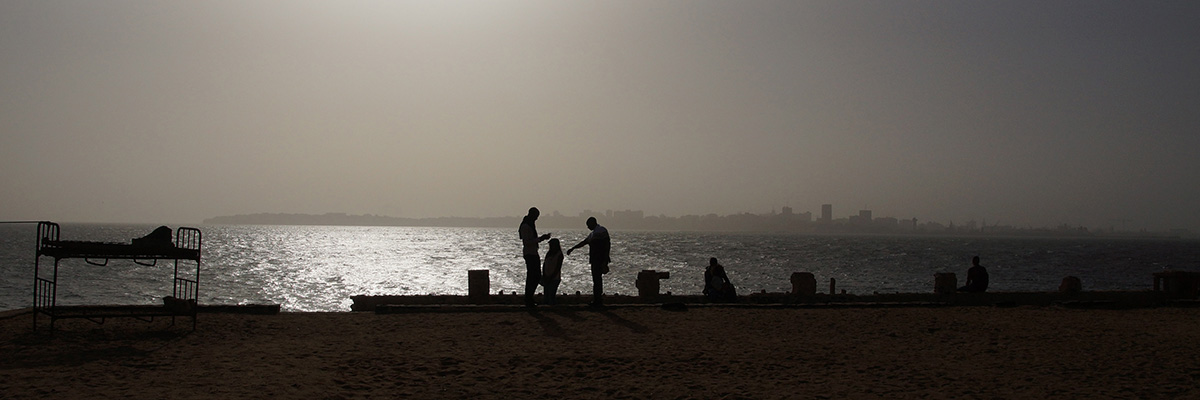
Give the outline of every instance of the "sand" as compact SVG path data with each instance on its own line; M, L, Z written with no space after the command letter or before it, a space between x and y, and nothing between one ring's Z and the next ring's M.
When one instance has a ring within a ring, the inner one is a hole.
M1200 398L1195 382L1200 381L1200 309L1077 310L1054 307L961 307L836 309L702 308L674 311L653 307L628 307L597 311L581 308L494 312L386 314L362 313L285 313L277 315L202 314L193 333L188 322L172 328L168 321L108 320L103 326L84 320L60 320L54 335L32 332L30 314L0 320L0 398L269 398L326 399L381 398L565 398L604 399L945 398Z

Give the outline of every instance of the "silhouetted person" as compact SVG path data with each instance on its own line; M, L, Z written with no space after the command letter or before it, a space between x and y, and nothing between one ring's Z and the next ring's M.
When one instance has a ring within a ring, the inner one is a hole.
M985 292L989 283L989 276L986 268L980 265L980 258L976 255L972 260L973 266L968 270L966 284L958 289L958 291L976 293Z
M530 307L535 306L534 295L537 288L541 280L541 262L539 254L539 243L550 238L550 233L538 236L535 223L541 212L535 207L531 207L519 226L519 235L523 245L523 255L527 268L527 277L525 291L525 306Z
M596 306L603 306L603 285L602 278L609 270L611 241L607 228L599 225L594 217L588 217L586 224L591 233L578 244L567 250L567 256L574 250L585 245L589 246L589 260L593 282L593 302L589 305Z
M736 292L728 277L724 267L720 264L716 258L710 258L710 264L706 269L704 274L705 284L703 292L709 299L714 301L729 302L735 301L736 297Z
M564 255L560 245L559 239L550 239L548 252L544 261L541 281L544 289L545 297L545 304L552 305L557 303L555 298L561 279L561 269L564 259Z

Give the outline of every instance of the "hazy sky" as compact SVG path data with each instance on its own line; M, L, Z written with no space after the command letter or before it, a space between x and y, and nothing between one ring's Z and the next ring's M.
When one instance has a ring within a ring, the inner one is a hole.
M573 215L584 209L644 210L648 215L766 212L786 206L819 214L821 204L832 203L837 217L873 209L874 215L960 223L973 219L1016 226L1071 224L1200 230L1200 2L1112 1L429 1L36 1L0 0L0 220L45 219L68 222L197 222L211 216L263 212L380 214L405 217L522 215L529 206Z

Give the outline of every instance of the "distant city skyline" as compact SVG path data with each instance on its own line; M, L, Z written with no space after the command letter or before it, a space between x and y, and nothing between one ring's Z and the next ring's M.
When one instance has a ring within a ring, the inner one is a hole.
M1108 225L1094 225L1074 224L1063 221L1053 221L1042 224L1015 225L998 219L935 220L909 216L878 215L872 210L856 210L849 214L838 214L834 204L822 204L819 212L797 210L791 207L756 212L748 211L726 214L715 213L670 215L663 213L651 215L641 210L625 209L583 210L573 213L539 208L542 212L542 220L553 220L556 226L571 226L570 220L582 221L589 217L595 217L605 222L640 222L634 227L641 228L652 226L639 224L646 221L669 221L736 218L743 216L771 218L754 222L741 221L747 223L761 223L780 218L809 227L832 226L857 229L844 229L840 231L876 231L881 233L954 231L961 232L980 231L1003 232L1042 230L1101 232L1142 232L1169 233L1190 235L1196 231L1182 227L1159 229L1140 227L1130 227L1126 219L1112 218L1113 223ZM374 214L357 214L338 212L316 214L294 213L256 213L213 217L205 219L205 223L270 223L289 216L336 224L335 221L368 221L373 218L414 223L418 221L439 221L454 226L471 226L471 221L488 221L481 226L504 226L508 220L518 220L525 213L485 217L441 216L416 218Z
M786 214L788 210L797 215L807 214L812 221L820 221L827 209L832 221L845 220L864 217L869 220L880 218L892 218L903 221L916 219L920 223L932 222L947 225L964 225L973 224L981 226L987 225L996 226L1009 226L1021 228L1056 228L1064 225L1097 229L1102 228L1110 228L1129 231L1152 229L1165 231L1175 229L1191 229L1186 227L1153 228L1130 226L1135 221L1117 216L1106 217L1109 224L1090 225L1073 221L1062 220L1037 223L1015 224L999 218L988 218L984 212L979 218L962 218L956 222L953 218L945 219L938 219L930 217L923 218L912 215L877 215L873 209L855 209L839 215L835 204L823 203L815 210L805 210L790 206L785 206L767 211L755 211L749 210L731 213L715 213L668 214L664 213L651 214L639 209L606 209L599 211L587 209L578 212L574 215L582 219L591 216L611 218L634 218L659 216L674 218L690 216L704 216L709 215L726 216L742 214L765 215ZM560 210L542 210L544 216L547 211L551 215L567 216L571 213L564 213Z

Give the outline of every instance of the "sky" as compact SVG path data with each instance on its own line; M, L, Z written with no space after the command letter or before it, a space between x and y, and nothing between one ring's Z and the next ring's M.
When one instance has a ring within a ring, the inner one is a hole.
M961 224L971 220L1022 227L1077 225L1132 229L1200 228L1200 2L1190 1L645 1L37 1L0 1L0 220L48 220L68 222L195 223L214 216L256 213L350 213L422 218L520 216L531 206L572 216L583 210L642 210L648 215L766 213L786 207L819 215L821 204L833 204L837 218L872 209L873 215Z

